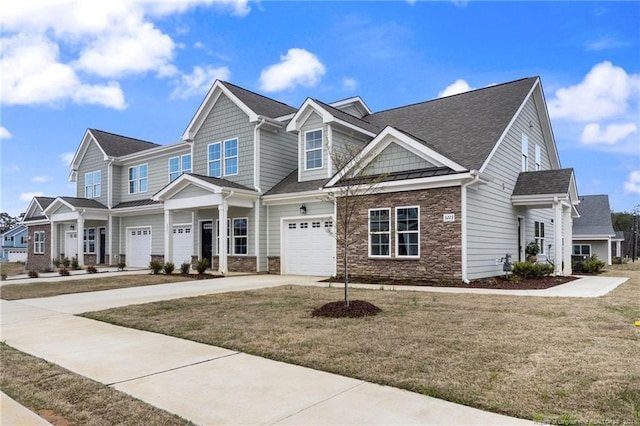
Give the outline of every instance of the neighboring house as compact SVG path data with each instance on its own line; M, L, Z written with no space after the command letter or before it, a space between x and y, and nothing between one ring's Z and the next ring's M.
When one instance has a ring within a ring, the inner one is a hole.
M588 196L580 196L578 210L580 217L574 220L573 225L573 246L572 253L574 260L585 260L595 255L608 265L612 265L612 243L616 238L616 233L613 228L612 224L609 200L607 195L592 195Z
M612 255L614 258L618 258L622 259L623 255L622 248L622 244L625 240L625 238L624 231L615 231L615 237L611 239L612 245Z
M27 262L27 228L23 225L18 225L4 233L1 235L2 243L0 257L0 261L5 262Z
M562 170L539 78L534 77L380 112L372 112L358 96L329 104L309 98L297 109L226 82L216 81L188 125L181 142L164 146L91 129L87 130L73 159L70 179L77 184L77 197L35 198L25 218L31 240L27 268L48 268L54 256L77 256L80 264L125 263L131 267L147 267L151 260L179 263L207 258L219 272L237 271L330 276L343 273L336 259L345 250L336 239L336 206L326 200L326 193L347 184L346 178L355 176L360 184L374 178L380 181L374 193L361 198L359 242L349 249L352 274L378 277L469 280L502 274L502 259L508 254L523 261L525 244L537 239L559 274L571 274L571 246L562 241L572 241L572 218L576 217L577 193L573 169ZM344 151L347 146L360 152L355 160L339 171L328 153Z

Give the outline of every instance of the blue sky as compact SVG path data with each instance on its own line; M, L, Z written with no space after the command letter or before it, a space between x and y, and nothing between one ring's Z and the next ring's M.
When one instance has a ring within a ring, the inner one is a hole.
M24 0L4 3L0 11L2 43L0 57L1 106L0 125L2 210L16 215L25 210L33 195L75 195L67 166L88 127L164 144L177 142L216 77L298 107L308 96L330 102L359 94L373 111L424 101L445 95L536 75L541 78L563 167L574 167L580 195L608 193L614 211L631 211L640 200L640 2L501 2L449 1L327 2L221 1L144 1L112 0L105 2L58 0Z

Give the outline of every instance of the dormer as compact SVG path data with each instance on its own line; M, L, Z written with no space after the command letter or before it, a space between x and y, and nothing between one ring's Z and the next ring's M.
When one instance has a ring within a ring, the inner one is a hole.
M372 113L368 107L360 97L358 96L330 103L329 105L333 107L351 115L355 117L360 118Z

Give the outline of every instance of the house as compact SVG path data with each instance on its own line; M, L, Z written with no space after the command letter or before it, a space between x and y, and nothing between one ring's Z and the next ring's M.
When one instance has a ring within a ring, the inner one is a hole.
M612 265L612 241L620 241L617 237L612 225L611 212L608 196L606 195L579 196L580 203L578 207L579 217L573 221L573 244L572 253L574 260L582 260L587 259L595 255L608 265Z
M561 166L539 77L532 77L451 96L373 113L359 96L330 103L308 98L298 109L224 81L216 81L188 124L180 142L162 145L88 128L72 161L70 180L76 183L76 197L34 198L23 222L29 227L30 246L27 268L49 268L53 257L77 256L80 264L113 264L122 262L131 267L147 267L151 260L180 263L206 258L219 272L237 271L330 276L343 273L338 259L344 252L336 219L344 199L330 202L327 193L339 194L342 187L376 180L375 192L359 196L357 242L349 247L350 274L375 277L470 280L503 274L503 259L524 260L524 246L536 239L549 259L555 259L556 274L571 274L571 242L572 219L577 217L577 190L573 170ZM358 152L353 159L339 168L331 153Z
M27 228L23 224L16 226L2 234L1 238L2 242L0 257L0 262L26 262L27 258Z

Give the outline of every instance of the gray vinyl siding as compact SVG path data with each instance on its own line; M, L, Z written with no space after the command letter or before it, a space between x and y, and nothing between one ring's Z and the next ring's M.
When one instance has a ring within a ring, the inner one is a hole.
M345 130L338 128L334 125L332 128L332 133L331 149L339 156L345 155L351 157L361 150L364 146L370 142L372 138L359 134L349 129ZM333 173L337 172L335 164L333 167Z
M552 213L551 209L529 210L513 207L511 203L511 195L521 168L521 141L523 132L528 136L529 154L529 170L533 170L535 143L541 146L542 169L550 169L550 164L533 98L531 97L515 121L484 171L492 179L489 183L467 191L467 270L469 279L475 279L502 274L502 264L496 264L496 259L508 254L512 255L512 260L518 260L518 216L524 216L525 235L524 246L533 239L535 220L545 222L545 244L553 243L553 228L551 223ZM549 256L554 257L553 249ZM529 127L530 121L533 126Z
M60 205L60 206L55 212L55 214L67 213L72 212L72 209L66 205Z
M238 175L223 175L222 177L233 182L253 188L254 184L254 125L250 123L247 115L224 95L221 95L195 136L194 141L194 150L193 167L194 173L208 176L208 144L238 138Z
M281 219L288 218L303 217L300 213L300 201L295 203L284 205L269 206L268 237L269 245L268 256L281 256L280 237L281 239ZM307 212L307 217L322 216L328 218L332 217L334 213L334 207L332 203L319 201L317 202L306 202Z
M259 133L260 141L260 178L259 187L262 192L266 192L292 172L297 166L296 155L297 157L297 135L280 131L276 133L260 129Z
M409 151L395 143L391 143L388 147L383 150L380 154L369 166L365 171L369 174L373 174L389 173L422 169L435 166L431 163Z
M299 155L298 153L300 176L300 181L306 181L320 179L328 177L328 167L329 156L327 150L327 126L322 123L322 118L317 113L313 112L307 120L301 127L299 135ZM306 166L305 133L311 131L322 129L323 136L322 168L306 170Z
M134 216L121 218L121 224L119 236L122 240L122 254L127 253L126 246L127 241L126 234L126 229L134 227L151 227L152 234L151 243L151 255L164 255L164 214L156 214L154 215Z
M211 195L211 192L193 185L190 185L184 189L173 196L172 199L183 199L208 195Z
M108 162L104 160L104 156L102 152L98 147L95 142L91 141L79 166L77 174L76 191L77 197L81 198L85 198L85 174L90 172L101 171L101 196L93 198L102 204L107 205L108 191Z
M362 118L362 114L361 114L360 110L353 105L349 105L349 106L340 107L339 109L349 114L359 118Z
M122 167L114 165L112 167L112 177L111 175L112 183L112 207L118 205L122 200L123 176Z

